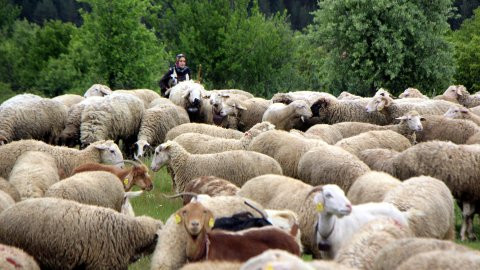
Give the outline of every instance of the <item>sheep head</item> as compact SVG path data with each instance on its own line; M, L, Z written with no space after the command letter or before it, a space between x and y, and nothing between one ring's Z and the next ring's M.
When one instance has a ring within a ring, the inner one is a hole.
M138 186L143 190L151 191L153 188L153 183L151 177L148 172L149 171L147 166L146 165L141 163L136 163L132 168L132 181L131 181L125 185L125 189L128 190L134 185Z
M447 112L445 112L444 116L448 118L459 119L463 119L468 118L469 110L469 109L463 107L459 107L451 106Z
M134 146L136 149L134 156L136 160L137 159L144 156L147 151L152 148L150 144L145 140L137 140L139 141L135 142Z
M175 223L183 225L186 231L190 236L194 238L203 232L210 232L214 224L214 217L212 212L206 208L199 202L192 202L179 209L175 214Z
M172 145L176 144L176 143L172 141L168 141L156 147L155 150L151 165L151 169L154 171L158 171L160 168L169 163L170 159L170 156L169 151Z
M370 113L372 113L376 111L381 112L386 108L390 106L393 102L393 100L390 96L388 92L384 91L386 92L377 92L377 93L367 105L366 107L366 111Z
M313 201L316 206L316 209L319 214L326 213L335 215L338 217L342 217L351 213L352 209L352 205L348 199L345 195L344 191L338 186L333 184L327 184L329 185L318 186L313 188L309 193L307 197L314 193Z
M320 112L327 109L333 102L333 100L327 97L322 97L320 98L312 104L310 108L312 113L312 116L320 116Z
M401 122L399 123L406 123L409 129L415 131L421 131L423 130L423 126L421 122L426 120L424 117L420 116L418 112L414 110L409 112L401 117L395 118Z
M0 145L3 145L9 143L9 138L8 140L7 136L3 135L0 135Z
M123 156L121 151L117 145L111 140L102 140L93 143L86 148L86 150L87 150L93 147L99 151L100 161L100 163L110 164L114 164L121 168L125 167L124 166L123 161Z
M100 84L94 84L85 92L84 97L101 96L103 96L108 95L112 93L112 90L107 86Z
M447 97L449 99L457 100L460 96L464 96L463 95L468 93L466 89L463 85L452 85L448 87L443 94L443 96Z
M312 116L313 115L311 110L306 101L302 100L296 100L289 104L288 106L293 106L294 108L295 113L294 114L300 118L301 118L302 122L304 122L306 118L307 119L311 118Z
M274 95L271 100L272 100L272 103L282 103L287 105L294 101L293 100L289 95L288 93L278 93Z

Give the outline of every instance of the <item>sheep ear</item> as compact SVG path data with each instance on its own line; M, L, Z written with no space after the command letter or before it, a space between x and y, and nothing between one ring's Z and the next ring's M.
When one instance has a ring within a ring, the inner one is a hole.
M426 118L422 117L420 117L420 121L426 121Z
M463 94L463 90L467 91L466 90L466 88L462 85L458 85L456 88L456 93L460 96L464 95Z
M182 98L185 99L189 98L191 91L191 89L188 89L184 95L183 94Z
M407 118L407 116L403 116L395 118L397 120L406 120Z
M244 111L248 109L242 105L238 103L234 104L234 105L237 109L244 110Z
M95 145L95 148L101 150L105 150L109 148L107 145L103 144L102 144Z
M173 142L169 140L169 141L166 142L162 144L162 148L164 149L168 149L173 143Z
M466 114L470 111L466 108L460 108L460 112Z
M230 94L226 93L221 93L220 96L224 98L229 98L230 96Z

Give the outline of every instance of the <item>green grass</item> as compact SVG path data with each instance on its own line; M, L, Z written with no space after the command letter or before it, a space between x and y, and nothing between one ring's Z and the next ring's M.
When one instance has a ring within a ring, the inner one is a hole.
M158 172L153 174L152 177L154 180L154 190L142 195L132 200L132 205L136 215L147 215L161 220L165 222L169 216L182 206L182 200L178 198L176 199L168 199L161 195L164 194L173 194L172 187L172 180L165 167ZM480 250L480 241L471 241L461 242L459 239L459 233L461 225L461 212L458 206L455 204L456 236L456 242L474 249ZM135 263L129 266L129 270L137 270L150 269L151 256L148 256L141 259ZM480 226L480 222L477 216L474 221L474 229L479 239ZM312 260L311 255L303 255L303 259L308 261ZM146 160L144 164L150 164L150 160Z

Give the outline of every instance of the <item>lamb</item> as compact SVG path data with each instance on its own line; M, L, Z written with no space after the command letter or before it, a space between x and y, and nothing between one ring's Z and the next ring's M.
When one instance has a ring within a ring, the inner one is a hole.
M59 136L64 128L67 115L67 107L60 102L45 98L18 98L14 100L7 100L0 107L0 145L8 143L15 140L28 139L34 139L43 140L51 144L56 144Z
M407 179L398 186L387 193L383 201L394 204L400 211L407 211L412 208L422 211L423 215L412 217L409 221L409 226L417 237L424 237L451 240L455 239L455 227L454 200L450 191L446 185L441 181L428 176L420 176Z
M80 136L81 116L84 109L87 104L102 103L103 97L94 96L86 99L76 104L71 106L68 112L64 130L61 133L59 137L59 144L68 146L73 147L80 144Z
M15 202L13 198L7 193L2 190L0 190L0 213L9 207L15 204Z
M298 178L298 164L302 155L308 151L313 147L320 146L326 146L327 144L320 140L305 139L288 133L289 132L278 130L271 130L262 133L252 140L248 148L249 151L254 151L268 155L278 161L282 168L283 174L292 177Z
M137 97L144 102L145 109L149 108L150 103L154 100L161 97L158 93L152 90L148 89L134 89L132 90L116 90L112 92L114 93L118 93L129 94L133 95Z
M437 250L445 250L461 252L469 251L470 249L465 246L460 245L450 241L433 239L431 238L418 238L408 238L400 239L386 245L378 253L373 265L372 269L377 270L387 270L394 269L402 263L406 261L411 257L421 253Z
M316 186L316 185L332 183L337 185L347 192L358 177L370 171L369 167L354 155L339 147L335 146L325 145L326 146L316 147L303 154L298 163L298 173L299 179L303 180L306 183Z
M26 151L38 151L50 154L55 159L57 167L59 171L60 178L62 179L71 175L74 168L89 162L95 162L122 165L123 159L122 153L116 144L112 141L98 141L89 146L85 149L81 150L64 147L54 146L49 145L43 142L32 140L21 140L23 141L13 142L6 145L0 146L0 177L8 178L9 175L18 157Z
M391 120L387 118L384 114L377 112L368 113L365 110L368 100L363 99L355 100L337 100L336 98L326 97L322 97L315 101L311 107L312 111L314 117L318 117L320 123L333 124L341 122L363 122L381 125L391 124ZM396 117L402 116L400 115Z
M172 140L181 134L186 133L199 133L203 134L217 137L222 138L235 139L239 139L243 137L244 133L236 130L228 129L210 125L206 124L194 123L186 123L188 124L183 124L175 127L170 130L167 133L165 140Z
M108 86L100 84L94 84L84 93L84 97L87 98L94 96L104 96L108 95L112 93L112 91Z
M124 189L122 183L118 180L117 176L109 172L103 171L88 171L86 172L77 173L70 177L50 186L45 193L45 197L53 197L76 201L80 203L110 208L119 212L121 211L125 195Z
M18 157L9 175L9 181L19 192L22 200L29 198L34 198L43 197L47 189L52 185L59 181L60 179L56 162L52 155L48 153L36 151L26 151Z
M207 194L212 197L217 196L234 196L238 192L239 188L227 180L220 178L212 176L201 176L203 177L196 178L190 181L185 187L185 193ZM192 195L183 195L183 205L187 204L192 200Z
M459 119L464 119L469 120L473 122L478 125L480 125L480 116L474 113L469 109L462 107L455 107L453 106L443 115L448 118Z
M436 99L442 99L453 102L458 103L463 106L467 108L470 108L475 107L480 105L480 97L478 94L470 95L470 94L463 85L450 85L441 96L437 96Z
M477 163L480 158L480 146L476 145L457 145L451 142L435 141L431 141L417 144L400 153L394 154L388 159L377 160L377 164L390 170L389 173L402 180L415 176L426 175L436 178L444 182L448 187L452 193L453 197L463 204L463 217L464 219L460 233L462 241L466 239L466 232L469 238L474 238L473 228L466 224L471 224L471 219L475 211L475 205L480 195L477 182L480 174Z
M159 240L152 258L151 269L162 270L175 270L181 268L187 261L186 253L187 235L183 226L180 226L176 221L175 215L171 215L166 222L165 225L159 234ZM259 213L244 203L246 199L235 196L220 196L216 197L208 198L200 202L213 213L215 219L223 217L229 217L235 214L245 212L249 212L255 217L262 217ZM252 204L258 209L263 210L262 206L255 202L248 200L250 204Z
M80 132L80 139L83 148L84 147L96 141L110 139L117 140L122 139L127 156L132 156L130 146L135 142L140 126L144 111L144 104L140 99L132 95L114 93L105 97L101 103L97 104L87 104L82 113Z
M177 136L174 140L185 148L189 153L196 154L205 154L216 153L233 150L247 150L252 140L260 134L269 130L272 130L276 127L268 122L263 122L257 124L248 131L244 133L244 136L238 140L236 139L228 139L215 137L213 136L196 133L185 133Z
M275 125L277 129L284 130L289 130L293 128L294 121L297 119L301 119L303 122L308 118L312 117L312 113L306 101L300 100L296 100L287 105L280 103L275 103L269 106L262 117L262 121L267 121Z
M32 256L31 256L22 250L11 246L0 244L0 269L9 270L23 269L28 270L40 270L40 268Z
M384 148L393 150L398 151L402 151L410 147L411 145L410 141L402 135L396 132L389 130L382 130L378 131L370 131L348 138L342 140L336 143L335 145L342 148L356 156L358 156L360 152L367 149L380 148Z
M144 163L133 162L128 160L124 160L124 162L131 162L133 166L127 169L123 169L113 165L106 165L98 163L87 163L79 166L74 169L73 173L75 174L80 172L91 171L106 171L111 173L117 176L118 180L123 184L125 191L129 191L135 184L143 190L151 191L153 188L153 183L151 178L148 172L148 168Z
M335 259L337 263L357 269L367 270L372 268L379 251L386 245L393 242L398 239L402 239L407 237L411 237L413 234L409 228L390 218L379 218L371 221L362 226L340 249Z
M480 268L480 253L473 250L469 252L443 251L433 251L421 253L411 257L406 261L401 263L396 269L401 270L417 269L419 270L442 269L476 269Z
M174 104L168 104L156 105L152 102L154 104L150 104L152 107L146 110L142 119L136 142L135 143L136 151L135 158L143 157L148 147L156 146L164 142L168 131L177 126L183 124L190 122L188 115L184 109Z
M399 98L416 98L425 99L429 99L429 97L422 94L418 89L414 88L406 88L403 93L399 95Z
M175 183L177 193L183 192L187 183L197 177L211 175L230 180L235 185L240 186L249 179L259 175L270 173L277 174L282 174L282 170L278 162L272 158L262 154L249 151L240 150L228 151L220 153L199 155L189 154L184 148L174 141L169 141L157 147L151 165L152 171L158 171L164 164L169 164L173 171L174 176L173 180ZM223 162L218 163L219 159Z
M280 210L287 209L292 211L298 215L300 231L302 232L301 239L305 252L313 254L315 258L319 258L320 254L317 245L314 244L315 240L315 206L311 200L312 194L307 196L313 187L299 180L284 176L270 174L252 178L243 185L237 195L254 200L267 208Z
M214 223L214 214L199 202L192 202L177 211L175 215L178 223L184 227L188 236L187 239L186 254L189 261L214 260L239 261L245 261L261 253L267 249L274 248L286 250L296 255L300 255L300 248L294 239L296 231L289 234L280 229L270 226L266 226L258 228L252 228L238 232L228 232L220 230L212 230Z
M347 197L353 205L361 204L371 202L382 202L388 191L392 190L401 184L401 181L387 173L375 171L370 171L359 177L354 181L347 193Z
M65 105L67 108L71 108L74 105L84 100L86 98L79 95L73 94L65 94L63 95L62 95L52 98L52 100L58 101Z
M42 269L127 269L128 264L136 260L141 255L151 253L157 241L157 232L162 226L161 222L148 217L129 217L106 208L81 204L73 201L54 198L36 198L20 202L0 213L0 242L20 248L33 255Z
M201 112L202 106L205 105L202 97L206 92L204 88L201 84L194 82L190 80L186 80L179 83L170 89L169 95L169 99L175 104L183 108L188 112L191 122L198 122L199 120L203 120L206 116Z
M14 185L13 185L2 177L0 177L0 190L1 190L5 192L16 202L20 201L20 194Z
M421 115L443 115L454 103L442 100L438 100L414 99L416 98L408 99L402 99L394 100L388 95L384 93L380 93L374 97L365 107L367 112L376 114L381 112L386 118L389 123L394 123L396 118L400 117L406 113L413 110L417 111Z

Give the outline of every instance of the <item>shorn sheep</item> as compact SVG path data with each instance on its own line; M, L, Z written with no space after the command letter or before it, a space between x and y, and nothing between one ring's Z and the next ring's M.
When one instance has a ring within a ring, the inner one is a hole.
M70 176L75 168L83 164L90 162L96 162L110 164L123 164L123 157L121 152L117 145L112 141L98 141L89 146L85 149L81 150L64 147L49 145L43 142L32 140L23 140L21 141L13 142L6 145L0 146L0 177L8 178L9 175L18 157L26 151L38 151L50 154L54 159L59 170L60 178L64 178Z
M400 180L384 172L374 171L370 171L359 177L355 180L348 191L347 197L353 205L365 203L372 202L382 202L387 192L393 189L401 184Z
M14 270L18 269L31 270L40 270L40 268L32 256L31 256L22 250L11 246L0 244L0 269L7 270Z
M22 200L30 198L36 198L43 197L47 189L52 185L59 181L60 179L57 166L55 160L51 154L37 151L27 151L18 157L10 173L9 181L19 192Z
M357 269L367 270L372 269L379 251L386 245L395 241L395 240L414 236L408 226L403 225L391 218L379 218L371 221L362 226L340 249L335 259L335 261L341 264Z
M27 139L45 140L47 143L56 144L65 124L67 116L67 107L60 102L46 98L36 98L30 97L28 93L26 98L12 98L4 102L0 107L0 145L8 143L16 140Z
M457 244L451 241L441 240L429 238L423 238L411 237L409 238L400 239L386 245L379 251L371 269L378 270L386 270L395 269L403 262L412 256L422 253L437 250L446 250L464 252L471 250L468 247Z
M151 170L158 171L164 164L169 164L173 171L175 185L177 192L183 192L187 183L196 177L213 175L222 178L227 179L237 186L240 186L249 179L259 175L271 173L276 174L282 174L282 170L278 162L269 156L254 152L241 150L229 151L213 154L196 155L188 153L184 148L174 141L169 141L157 147L151 165Z
M159 240L152 258L151 269L160 270L174 270L179 269L187 262L186 249L188 234L185 232L185 228L176 222L177 218L173 215L171 215L166 222L164 227L159 233ZM255 217L261 217L261 215L250 207L245 204L246 199L238 196L219 196L205 199L201 201L204 206L212 212L215 219L218 219L224 217L230 217L235 214L246 212L250 213ZM250 204L254 205L258 209L262 210L264 208L261 205L252 201L248 200Z
M127 269L128 264L134 261L144 254L148 254L152 252L158 237L157 232L161 227L161 222L148 217L129 217L106 208L81 204L73 201L54 198L36 198L20 202L0 213L0 242L20 248L32 255L37 261L42 269Z

